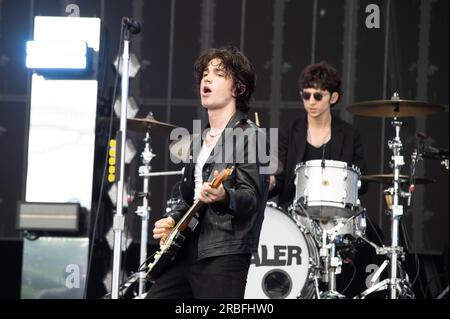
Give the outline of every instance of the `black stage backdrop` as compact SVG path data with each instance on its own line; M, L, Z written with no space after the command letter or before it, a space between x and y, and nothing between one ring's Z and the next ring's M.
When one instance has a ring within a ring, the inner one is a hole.
M402 99L426 101L445 105L445 112L425 117L407 118L401 136L404 146L405 165L402 172L406 175L418 132L426 133L432 146L448 149L448 76L449 65L448 22L449 2L445 0L387 0L383 1L329 0L102 0L0 0L0 240L15 247L22 237L15 227L16 201L23 198L26 161L26 144L30 73L25 67L25 41L32 39L33 19L36 15L64 16L66 5L78 4L81 17L100 17L102 21L102 46L99 85L98 116L107 116L111 103L115 71L112 64L118 52L121 16L130 16L142 23L142 32L132 38L131 49L142 67L130 83L130 95L134 97L139 107L136 117L143 117L152 111L156 119L192 130L192 119L204 117L195 91L192 63L202 48L232 44L244 51L255 65L257 73L257 88L250 116L258 112L262 127L282 127L303 111L298 96L297 81L300 71L309 63L325 60L335 65L343 76L343 97L332 112L359 128L362 135L369 174L389 173L390 150L387 141L395 135L389 119L359 117L346 111L346 106L354 102L387 99L396 91ZM435 180L434 184L418 185L411 208L406 210L402 220L411 242L407 252L428 256L446 256L444 267L448 267L449 210L448 171L436 160L425 160L418 165L417 174ZM384 213L383 186L370 184L368 193L360 199L371 221L383 231L385 241L390 235L389 217ZM151 221L160 218L179 176L151 178ZM154 137L152 147L156 156L151 163L153 171L179 170L181 166L171 163L168 150L169 137ZM97 199L107 132L98 121L94 190L94 205ZM128 230L135 245L139 243L140 219L133 211L140 203L136 198L131 205L127 217ZM137 154L127 168L130 191L142 191L142 183L137 171L142 162ZM105 194L99 231L102 237L110 227L113 205ZM143 149L142 135L129 133L138 153ZM1 260L6 256L2 249ZM0 296L9 296L7 291Z

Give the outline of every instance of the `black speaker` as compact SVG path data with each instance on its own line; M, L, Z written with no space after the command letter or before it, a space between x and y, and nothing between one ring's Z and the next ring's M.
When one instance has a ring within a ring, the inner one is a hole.
M6 239L4 240L0 240L0 283L0 299L20 299L21 274L22 266L23 244L23 240L12 240Z

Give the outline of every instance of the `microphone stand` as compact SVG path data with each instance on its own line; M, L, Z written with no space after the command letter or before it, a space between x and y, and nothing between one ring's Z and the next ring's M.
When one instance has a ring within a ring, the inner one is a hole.
M127 118L127 107L129 84L129 49L130 27L126 20L127 19L122 19L122 26L121 26L124 37L122 57L121 88L121 103L120 126L118 133L117 131L118 159L118 164L119 178L117 182L117 199L116 212L114 216L113 223L114 240L113 253L112 283L111 292L111 299L119 299L119 284L121 265L122 244L125 220L123 212L124 171L125 165L125 152L126 140ZM120 67L120 63L118 63L118 67Z

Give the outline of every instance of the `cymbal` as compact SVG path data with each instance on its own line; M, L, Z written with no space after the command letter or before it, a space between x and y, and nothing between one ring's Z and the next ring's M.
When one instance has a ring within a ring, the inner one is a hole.
M362 181L375 182L385 184L393 184L394 175L392 174L380 174L376 175L370 175L362 176L361 179ZM415 184L425 184L434 183L435 181L430 179L415 177ZM410 181L410 177L407 175L401 175L399 176L401 184L408 184Z
M378 100L355 103L346 108L348 111L357 115L375 117L408 117L425 116L444 111L444 107L442 105L429 103L427 102L411 100L392 99L390 100Z
M176 126L168 123L162 122L156 120L152 117L148 117L144 118L131 118L127 119L127 128L133 131L145 133L150 128L150 133L169 134Z

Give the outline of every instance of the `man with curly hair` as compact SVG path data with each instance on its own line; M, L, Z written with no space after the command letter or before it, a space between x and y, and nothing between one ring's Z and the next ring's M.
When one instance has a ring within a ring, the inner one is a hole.
M202 106L208 113L208 124L200 139L193 142L190 153L198 142L200 151L192 156L193 161L186 164L180 186L181 198L177 206L154 224L153 236L163 244L171 230L197 199L204 204L197 217L198 224L190 226L191 233L172 263L157 279L147 294L147 298L228 298L243 298L252 254L257 250L268 192L268 176L260 173L261 165L258 160L251 162L249 152L254 151L258 137L258 127L245 116L249 108L249 103L255 87L255 74L253 66L245 56L234 47L208 49L202 52L195 62L194 73L198 87ZM217 188L212 188L210 182L222 169L230 164L234 166L233 174ZM234 138L245 142L243 148L235 147ZM236 156L240 156L245 160L236 162ZM223 159L216 157L217 154L226 155Z

